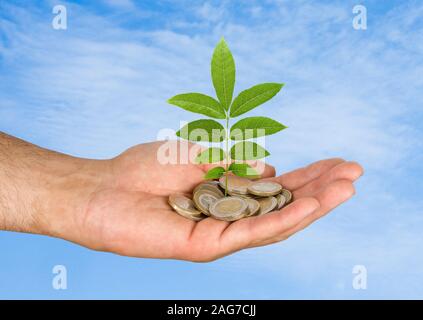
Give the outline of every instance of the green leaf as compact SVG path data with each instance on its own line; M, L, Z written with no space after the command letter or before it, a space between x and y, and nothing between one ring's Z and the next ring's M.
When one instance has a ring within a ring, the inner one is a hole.
M225 111L218 101L206 95L198 93L187 93L177 95L168 100L168 103L175 105L189 111L206 115L213 118L220 119L226 119Z
M230 151L231 157L231 159L238 160L258 160L270 155L270 153L262 147L256 143L249 141L242 141L244 142L235 143L237 144L233 145Z
M232 100L235 82L235 63L231 52L224 39L222 38L215 48L212 58L211 65L211 71L212 81L218 98L221 104L225 110L228 110Z
M218 122L214 120L208 119L201 119L189 123L184 126L175 134L179 137L191 141L222 142L225 138L226 132L223 126Z
M221 161L225 158L225 151L220 148L212 147L202 152L196 157L195 161L200 164L209 163L213 163Z
M232 140L242 140L254 138L262 136L269 135L279 132L287 127L280 123L275 120L265 117L249 117L241 120L234 124L231 128L230 135Z
M280 91L284 84L276 83L264 83L252 87L246 90L241 92L234 100L231 106L230 113L230 117L236 117L245 113L269 100L273 97Z
M225 171L226 170L222 167L216 167L209 170L204 177L204 179L218 179L222 176Z
M249 165L245 163L232 163L229 167L229 169L228 170L232 172L234 174L241 177L250 177L248 178L258 177L259 175L255 169L254 169Z

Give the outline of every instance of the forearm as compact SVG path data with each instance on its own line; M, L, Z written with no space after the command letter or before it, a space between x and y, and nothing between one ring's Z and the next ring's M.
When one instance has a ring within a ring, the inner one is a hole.
M104 173L108 171L108 161L101 161L82 159L69 156L41 148L0 132L0 230L20 231L58 236L65 233L75 225L74 218L80 216L74 213L83 209L89 199L90 192L101 185Z

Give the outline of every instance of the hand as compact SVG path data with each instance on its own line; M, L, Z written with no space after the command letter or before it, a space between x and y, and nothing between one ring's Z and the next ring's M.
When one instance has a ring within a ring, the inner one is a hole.
M155 157L161 142L135 146L113 160L113 178L99 190L93 193L87 207L83 225L79 227L85 234L89 234L92 242L83 244L97 249L109 251L128 256L162 258L171 258L195 261L210 261L245 248L265 245L286 239L350 198L354 193L353 181L362 175L362 169L358 164L340 159L332 159L320 161L309 166L272 179L293 191L295 201L281 210L263 216L247 218L231 223L208 218L196 223L175 213L166 202L170 193L189 193L202 179L209 166L199 166L194 164L176 165L160 165ZM266 166L263 176L269 179L276 173L272 167Z
M199 183L210 166L190 164L162 165L157 161L157 151L164 142L154 142L133 147L114 159L101 161L74 158L38 148L33 145L18 143L15 148L33 148L29 153L27 149L14 153L14 161L3 163L0 156L0 170L2 165L14 172L18 178L11 181L4 180L11 175L0 175L0 180L5 182L4 186L13 185L12 190L18 190L15 197L10 191L8 197L0 195L0 228L51 235L71 241L90 248L134 257L169 258L196 261L210 261L245 248L264 245L284 240L305 227L354 195L353 181L362 175L362 169L358 164L340 159L323 160L301 169L276 177L274 167L266 166L262 177L277 181L293 192L295 201L281 210L263 216L247 218L231 223L208 218L196 223L175 213L167 203L168 194L177 192L188 193ZM26 167L30 169L19 175L17 169ZM41 159L27 160L29 154L33 157L39 155ZM3 143L4 150L15 143ZM20 158L25 164L16 165ZM9 214L15 210L19 215ZM2 199L8 199L7 203L2 203ZM15 165L16 170L9 169ZM20 218L12 220L11 216Z

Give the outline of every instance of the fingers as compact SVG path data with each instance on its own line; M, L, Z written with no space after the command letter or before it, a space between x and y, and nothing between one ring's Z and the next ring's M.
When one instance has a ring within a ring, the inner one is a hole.
M262 161L257 161L255 165L253 164L251 164L252 168L256 169L257 168L262 168L263 172L259 174L261 178L270 178L275 177L276 173L276 171L274 167L273 166L266 163L265 165Z
M348 162L338 158L334 158L316 162L308 166L272 179L280 183L285 187L293 191L295 201L288 206L279 211L262 216L244 219L231 223L208 218L196 224L191 237L194 248L192 248L189 260L198 261L210 261L244 248L266 245L283 240L306 227L342 203L351 198L355 191L352 182L359 178L363 173L362 167L354 162ZM276 173L272 166L266 165L263 177L271 177ZM209 164L202 167L205 171L217 165ZM206 241L197 241L201 239Z
M211 261L227 254L222 252L220 244L220 238L222 234L230 224L230 222L223 221L212 218L207 218L196 223L186 241L190 245L186 246L182 246L179 254L181 259L199 262L204 262Z
M276 173L276 172L275 168L271 165L267 164L265 164L265 167L263 173L261 175L262 178L270 178L275 177Z
M312 213L319 208L319 202L313 198L304 198L296 201L280 211L257 217L253 217L240 220L232 224L222 233L221 238L222 250L227 253L239 250L248 247L256 246L266 242L268 239L272 239L279 235L284 233L295 226Z
M293 190L297 189L303 186L313 180L316 179L329 170L339 164L345 162L345 160L338 158L328 159L319 161L311 164L306 167L298 169L275 178L274 181L279 183L286 188Z
M196 224L194 231L191 236L193 246L185 258L194 261L210 261L245 248L266 245L284 240L306 227L352 197L355 192L351 179L342 179L333 181L320 191L316 193L314 197L306 197L300 198L281 210L261 216L244 219L231 223L208 218Z
M345 180L354 181L358 179L363 173L363 169L358 163L354 162L343 162L333 167L327 171L318 178L313 180L307 184L300 188L294 191L294 198L298 199L302 197L308 197L313 196L323 188L325 188L329 184L334 181L345 179Z
M349 180L339 180L331 183L323 190L316 194L316 198L317 198L320 204L320 208L311 215L307 217L297 225L280 236L285 239L289 237L293 234L305 228L315 221L319 219L338 206L351 198L355 193L355 189L352 182Z

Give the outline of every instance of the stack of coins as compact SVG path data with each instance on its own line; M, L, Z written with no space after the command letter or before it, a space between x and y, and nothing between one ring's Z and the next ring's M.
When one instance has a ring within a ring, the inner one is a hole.
M176 212L185 217L195 221L199 221L209 216L219 220L230 221L235 221L247 217L263 215L273 211L281 209L292 201L292 193L288 190L283 188L279 183L272 181L254 181L244 178L232 175L223 176L217 181L205 181L196 186L193 191L191 199L183 195L177 194L170 195L169 200L169 204ZM225 198L225 189L227 195Z

